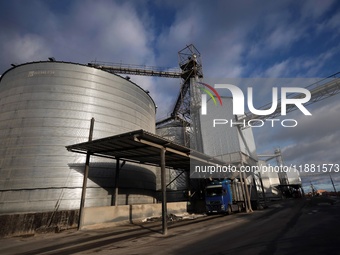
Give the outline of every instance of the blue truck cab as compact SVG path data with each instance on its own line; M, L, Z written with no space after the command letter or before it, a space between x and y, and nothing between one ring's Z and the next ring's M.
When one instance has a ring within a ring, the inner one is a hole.
M230 214L233 212L242 210L244 202L242 201L235 201L232 190L234 184L229 180L225 180L221 181L213 181L206 186L205 191L205 198L206 210L207 214L218 213L223 213Z

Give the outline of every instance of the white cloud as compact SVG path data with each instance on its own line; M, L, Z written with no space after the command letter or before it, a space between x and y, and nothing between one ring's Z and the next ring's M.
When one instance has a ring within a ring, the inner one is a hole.
M20 34L14 34L2 43L2 51L4 51L7 59L13 63L19 63L26 62L35 61L43 59L46 60L51 55L51 51L50 47L44 38L40 36L32 34L18 35Z
M257 141L267 144L276 144L276 147L281 147L286 163L290 164L321 163L338 163L338 157L336 153L334 153L340 145L340 132L338 128L340 124L340 106L336 97L334 97L313 105L309 109L313 116L303 116L300 111L296 111L289 114L289 118L295 119L298 121L298 125L293 128L275 128L261 131L257 130Z
M334 4L335 0L314 0L312 1L303 1L301 12L303 18L318 18L326 13L331 7Z
M264 73L266 77L286 77L289 72L289 67L290 61L287 59L283 61L275 64L267 69Z
M206 78L258 76L265 77L316 76L325 74L328 62L336 62L340 47L328 38L318 38L321 33L334 31L333 38L338 39L340 17L334 5L334 1L306 1L302 3L293 0L285 1L270 1L263 6L256 1L241 1L237 2L219 1L215 3L204 1L188 1L185 5L180 1L166 1L155 5L169 7L174 15L165 22L168 26L157 27L160 17L149 8L154 3L117 1L88 1L73 1L70 5L63 7L63 11L55 11L47 1L35 1L31 3L13 4L14 15L5 15L4 11L0 12L4 27L0 37L0 66L3 72L12 62L23 62L44 59L52 55L58 60L86 63L92 60L163 66L177 67L178 58L177 52L192 42L202 54L203 72ZM148 90L157 103L159 115L163 116L170 112L179 92L180 81L173 79L159 79L147 77L133 77L132 80ZM315 135L306 123L305 130L296 129L291 135L279 136L280 129L271 130L260 136L261 148L274 148L278 143L284 147L289 146L288 140L292 143L298 143L304 136L309 137ZM255 100L267 102L265 95L269 87L265 84L256 88L260 95ZM328 120L328 126L337 126L339 123ZM327 115L327 108L321 114ZM332 65L333 70L338 67Z
M336 13L328 19L326 20L324 20L316 25L316 31L319 33L325 32L326 31L330 33L331 33L331 35L329 39L335 39L340 33L340 13L338 12Z
M295 26L292 26L292 24L282 24L284 25L275 28L267 37L265 44L268 48L272 50L281 49L285 49L291 47L293 43L300 39L303 35L303 29L301 29Z
M59 31L58 44L65 46L57 52L64 57L66 53L75 52L71 55L79 54L81 59L88 58L93 58L86 61L96 59L101 61L116 62L120 62L134 64L143 64L154 65L154 55L150 45L152 41L152 34L149 27L145 26L135 7L127 3L120 4L115 2L101 1L83 1L74 6L74 11L67 16L64 21L67 25L65 31Z

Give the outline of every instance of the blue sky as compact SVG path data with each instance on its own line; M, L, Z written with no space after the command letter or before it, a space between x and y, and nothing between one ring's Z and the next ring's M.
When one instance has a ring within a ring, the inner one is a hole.
M177 67L177 52L192 42L202 54L204 76L214 78L267 78L272 77L305 78L324 77L340 71L339 61L340 53L340 4L334 0L324 0L298 1L294 0L276 1L243 0L239 1L180 1L176 0L154 1L129 1L77 0L71 1L61 0L29 0L0 1L0 17L1 25L0 40L0 74L10 68L10 63L20 63L47 59L52 56L58 60L76 62L85 64L93 60L167 67ZM339 163L340 133L338 129L340 117L339 95L310 106L313 118L303 118L296 112L289 116L299 119L299 127L290 130L279 128L255 131L258 153L269 153L279 146L283 152L286 163L300 164L311 163ZM148 90L158 106L158 119L170 112L178 93L180 81L147 77L133 77L132 80ZM308 178L314 178L315 186L322 188L329 180L328 175L309 175L305 183L308 184ZM257 99L265 103L271 100L262 96L258 87ZM340 174L334 174L333 179L340 183Z

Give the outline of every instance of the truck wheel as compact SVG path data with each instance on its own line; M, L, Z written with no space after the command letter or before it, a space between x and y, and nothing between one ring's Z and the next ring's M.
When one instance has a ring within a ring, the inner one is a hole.
M232 209L230 205L228 205L227 213L229 216L232 212Z

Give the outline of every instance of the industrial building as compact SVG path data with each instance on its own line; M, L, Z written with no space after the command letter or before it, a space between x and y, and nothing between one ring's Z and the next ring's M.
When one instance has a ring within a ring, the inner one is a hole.
M33 233L38 213L42 219L38 225L77 225L81 197L84 191L84 180L87 179L85 203L85 208L103 208L97 211L93 209L94 216L106 210L117 214L113 205L130 206L124 208L131 216L131 205L152 205L164 200L164 193L167 189L172 191L168 196L168 201L191 201L202 187L202 182L190 180L186 163L181 165L180 160L190 159L191 147L195 152L193 158L209 164L213 163L257 166L258 161L254 139L251 128L244 128L223 126L217 127L212 136L208 120L221 113L221 108L215 107L208 101L210 114L205 116L198 115L199 105L190 105L190 97L196 94L191 85L191 77L200 81L203 77L202 66L199 52L192 44L179 52L179 62L180 70L168 71L126 67L121 65L117 67L90 63L86 65L56 61L52 57L49 61L33 62L14 66L3 74L0 79L0 221L16 220L18 224L31 221L29 228ZM181 79L182 83L180 93L170 117L157 123L155 122L156 106L149 93L127 78L116 73L147 75ZM264 188L252 173L244 177L239 173L234 175L227 175L222 177L245 181L246 190L252 191L254 187L259 187L247 197L265 198L257 195L265 192ZM174 154L165 159L170 161L165 173L158 171L158 155L144 155L147 150L153 151L149 145L166 146ZM97 156L91 156L89 176L84 175L84 164L92 149L97 151ZM128 143L134 147L113 147L106 139ZM1 234L5 235L26 230L17 225ZM129 158L119 154L119 149L131 154L131 160L119 161L119 157ZM223 98L223 103L232 109L232 98ZM146 142L144 147L137 143L138 137L152 140ZM224 111L225 119L235 119L231 112ZM93 133L89 134L91 118L95 119ZM123 169L119 173L119 193L117 189L118 168ZM94 142L99 140L99 145L89 141L89 135ZM138 208L145 211L154 206ZM259 116L246 116L248 120ZM180 205L186 210L186 202ZM159 196L162 187L163 197Z

